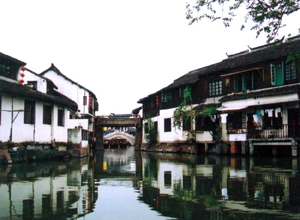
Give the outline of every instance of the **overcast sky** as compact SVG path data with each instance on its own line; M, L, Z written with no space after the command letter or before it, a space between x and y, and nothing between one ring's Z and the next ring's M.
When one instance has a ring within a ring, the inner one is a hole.
M229 28L224 28L220 22L203 22L188 26L189 21L185 19L186 0L88 0L84 1L72 0L31 1L17 0L4 1L0 0L1 11L0 16L1 31L0 38L0 52L11 56L27 63L26 67L38 73L42 72L53 63L65 75L94 92L99 102L99 115L131 113L132 110L140 106L137 102L139 99L151 94L173 82L177 78L192 70L226 59L226 52L230 54L246 50L248 45L252 47L264 44L267 40L262 36L257 39L255 32L239 31L243 17L239 19ZM298 34L300 16L299 13L288 18L287 23L288 27L284 29L284 33Z

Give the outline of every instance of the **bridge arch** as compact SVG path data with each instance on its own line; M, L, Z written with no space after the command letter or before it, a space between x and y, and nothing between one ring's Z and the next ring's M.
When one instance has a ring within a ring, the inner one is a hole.
M135 151L136 150L140 150L142 142L142 127L143 129L142 122L142 118L139 117L135 118L114 118L102 117L98 116L97 118L96 116L96 150L104 150L104 144L103 127L113 127L117 126L124 127L136 127L136 134L134 140ZM130 143L133 143L133 140L131 138ZM128 135L126 138L130 138Z
M124 132L117 131L113 132L109 134L104 137L104 140L111 140L116 138L119 139L125 139L132 145L130 146L135 146L136 139L135 136L129 134L125 132Z

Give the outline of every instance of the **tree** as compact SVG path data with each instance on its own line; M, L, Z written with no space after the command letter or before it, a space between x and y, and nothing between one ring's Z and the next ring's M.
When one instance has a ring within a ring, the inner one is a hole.
M256 31L256 38L264 31L267 35L267 43L274 41L278 36L278 30L285 26L282 22L282 20L285 15L289 15L299 10L300 8L300 0L191 0L196 2L192 5L187 3L186 19L190 20L190 24L192 24L196 21L199 21L206 18L212 21L218 20L222 20L225 27L229 27L233 19L236 15L237 10L245 6L246 10L245 21L241 28L242 31L245 27L245 23L250 19L255 23L250 29ZM218 9L222 10L227 15L218 16Z

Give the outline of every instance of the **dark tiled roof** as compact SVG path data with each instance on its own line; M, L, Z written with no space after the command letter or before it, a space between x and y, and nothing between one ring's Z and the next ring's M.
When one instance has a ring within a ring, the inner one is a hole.
M128 118L132 117L132 114L117 114L111 113L109 116L109 118Z
M229 101L246 99L253 98L265 97L282 95L294 93L299 93L300 89L300 83L298 83L296 84L288 85L275 87L271 88L253 91L250 91L246 93L240 93L227 95L221 98L220 101L223 102Z
M0 57L7 59L19 65L24 66L27 64L24 62L19 60L7 55L0 52Z
M198 76L215 73L222 71L229 71L233 69L244 67L249 65L253 65L259 63L280 58L285 57L290 54L293 54L300 51L300 35L299 37L289 38L291 39L284 43L280 42L266 45L254 48L250 48L248 51L244 51L240 53L228 56L228 58L218 63L208 66L192 71L193 74L198 74Z
M52 63L50 67L46 70L39 74L43 76L44 74L45 76L45 73L51 70L55 72L64 78L72 83L77 85L81 88L85 89L86 90L90 93L94 95L96 99L96 97L95 94L93 92L86 88L76 82L75 82L71 79L67 77L67 76L62 73L61 72L56 66Z
M195 84L199 79L202 76L217 73L223 71L230 71L238 68L242 68L250 65L254 65L265 61L272 60L280 58L285 57L290 54L292 54L300 51L300 36L295 36L297 37L289 38L287 42L283 43L274 43L261 46L254 48L248 48L250 49L232 55L228 55L228 58L220 62L207 66L191 71L181 77L177 79L171 84L164 88L146 97L139 100L138 103L142 103L142 102L158 92L187 85Z
M135 109L132 110L132 114L136 115L139 114L139 113L142 108L142 107L142 106Z
M16 82L16 83L0 79L0 93L4 93L12 95L18 97L30 98L36 100L48 102L51 102L65 106L72 109L72 110L76 111L78 107L76 103L73 101L65 97L55 95L51 95L39 92L31 89Z

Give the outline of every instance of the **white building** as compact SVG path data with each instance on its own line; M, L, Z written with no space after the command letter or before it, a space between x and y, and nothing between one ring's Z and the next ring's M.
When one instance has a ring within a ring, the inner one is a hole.
M60 77L54 79L55 83L51 80L24 67L27 64L4 54L0 53L0 156L5 156L9 161L8 146L10 147L9 151L13 150L17 152L20 146L24 146L25 150L48 149L51 145L54 150L66 152L71 149L72 156L83 156L88 154L89 138L89 133L93 135L94 127L94 122L93 117L95 113L97 105L97 101L96 96L86 89L79 88L77 83L78 94L82 93L90 98L88 107L79 102L81 110L79 112L77 103L66 95L60 92L56 84L64 88L65 80ZM86 112L84 115L76 113L81 112ZM37 156L32 156L33 159Z
M88 89L64 75L60 71L54 64L52 64L47 70L43 71L40 75L45 77L53 81L58 86L57 91L61 94L72 100L77 103L78 107L77 112L71 112L70 119L86 119L81 121L75 120L71 120L72 126L70 123L70 128L78 127L82 127L84 132L86 132L88 135L84 135L85 140L89 134L93 139L95 136L95 114L98 109L98 104L97 99L94 93ZM87 124L87 127L83 126Z

